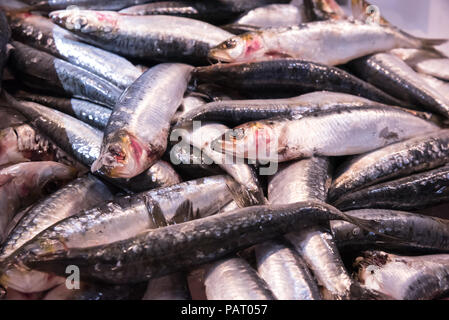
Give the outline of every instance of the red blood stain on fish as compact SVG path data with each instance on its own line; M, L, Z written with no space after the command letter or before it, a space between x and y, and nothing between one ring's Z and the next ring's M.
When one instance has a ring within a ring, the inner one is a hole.
M247 43L246 48L245 55L246 57L250 56L255 52L256 52L262 48L262 46L259 40L255 39L252 39L252 40L245 42Z

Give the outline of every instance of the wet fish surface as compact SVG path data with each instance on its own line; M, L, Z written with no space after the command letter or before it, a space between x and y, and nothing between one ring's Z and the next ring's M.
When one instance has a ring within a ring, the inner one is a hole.
M23 44L13 41L14 50L12 50L11 59L14 68L21 76L23 81L32 88L41 89L63 95L76 97L84 99L107 106L112 109L122 92L122 90L105 80L79 67Z
M101 77L122 89L124 89L130 85L141 75L142 71L124 58L112 53L79 41L76 36L64 29L54 24L50 19L40 16L27 13L25 14L10 14L9 18L13 39L36 49L47 53L80 67Z
M218 64L206 67L200 67L195 69L193 76L201 82L210 82L229 87L239 89L246 94L256 95L260 98L266 96L284 98L315 91L327 91L345 93L360 96L375 101L391 105L400 106L404 103L341 69L311 62L302 60L282 59L277 59L269 61L229 64Z
M357 60L352 63L357 74L362 78L388 93L402 100L425 107L446 117L449 117L449 100L443 95L429 86L404 62L396 56L386 53L382 53Z
M125 91L114 108L104 133L104 137L99 157L92 166L92 172L99 171L112 178L133 178L149 168L162 156L166 149L170 126L170 122L180 104L190 78L190 74L193 68L184 64L169 63L158 65L148 70Z
M233 258L223 261L219 261L213 264L209 269L206 275L205 285L206 287L206 295L209 300L274 300L275 298L265 282L259 277L254 269L244 260L240 258Z
M395 180L378 184L343 196L333 202L335 206L345 211L359 209L364 209L373 208L377 209L410 210L415 210L447 202L448 198L449 172L449 168L446 164L446 166L421 173L419 173Z
M355 158L345 163L338 169L329 193L329 200L333 201L344 195L385 181L394 179L415 173L432 169L443 165L447 162L449 150L449 130L436 131L436 132L401 142L386 147Z
M232 37L210 50L209 56L219 61L226 62L236 62L262 60L277 57L284 57L307 60L331 66L339 65L370 54L386 51L396 48L418 48L446 43L446 40L429 40L417 38L403 33L394 28L377 24L364 23L360 21L340 20L330 20L326 21L318 21L287 28L271 28Z
M429 300L437 298L446 293L449 288L448 262L449 256L445 254L437 255L430 255L411 257L394 255L383 252L369 252L355 262L359 267L358 277L366 286L387 294L398 300Z
M41 255L37 254L25 254L19 258L25 265L38 270L60 273L65 271L65 265L76 262L82 273L89 277L112 283L126 283L143 281L220 259L226 255L257 243L265 241L289 232L296 228L338 219L345 219L344 215L327 205L314 202L306 202L287 206L254 206L219 215L148 231L134 237L108 245L83 249L59 250L55 252ZM357 221L356 224L365 224L365 222ZM196 250L200 244L201 250ZM132 246L133 250L126 250Z
M205 22L182 17L168 16L131 16L109 11L94 11L84 10L72 11L66 10L52 12L50 16L55 23L79 35L84 41L106 50L130 57L148 60L169 61L180 61L192 63L206 63L209 49L233 35L223 30ZM149 24L153 28L146 28ZM166 28L168 24L172 28Z
M8 24L7 19L4 13L0 7L0 80L3 80L3 69L6 63L7 59L7 44L9 40L10 36L10 28ZM2 87L0 82L0 91Z
M404 110L390 107L374 107L370 109L364 108L342 108L324 112L320 112L298 119L275 118L268 120L247 123L237 127L212 142L212 147L216 150L240 157L259 161L280 162L316 156L337 156L361 154L404 140L423 134L438 130L438 126L432 123L415 116Z

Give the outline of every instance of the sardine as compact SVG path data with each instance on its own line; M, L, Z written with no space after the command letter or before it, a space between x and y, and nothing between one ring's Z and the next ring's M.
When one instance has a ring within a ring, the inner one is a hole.
M338 169L329 193L329 200L334 201L346 194L386 181L406 176L411 174L436 168L443 165L448 161L449 153L449 130L443 130L394 144L372 152L357 157L345 163Z
M91 168L92 172L100 172L111 178L132 178L140 174L149 168L162 156L166 149L170 126L170 122L181 102L189 81L192 67L184 64L172 63L174 64L160 64L147 71L123 93L113 111L105 130L100 155Z
M188 128L179 128L172 132L172 134L179 135L183 138L183 143L189 143L197 148L219 166L245 188L248 198L250 198L253 205L264 204L265 202L264 194L254 170L247 164L243 162L237 163L232 159L221 153L216 151L211 148L211 142L229 129L229 128L222 124L216 123L203 123L200 127Z
M10 30L7 19L3 11L0 8L0 91L2 87L1 83L3 79L3 69L6 63L8 57L7 46L10 36Z
M249 63L225 64L218 64L206 67L196 68L193 75L199 82L210 82L232 88L239 89L241 93L259 98L271 98L275 97L286 98L309 92L320 91L327 91L345 93L359 96L389 105L404 106L404 103L392 97L370 84L363 81L341 69L301 60L282 59L278 60Z
M14 47L11 56L11 63L18 74L20 74L21 80L31 87L55 93L84 99L107 106L111 108L113 107L121 94L122 90L102 78L95 75L79 67L60 59L54 57L46 53L15 41L12 43Z
M394 255L383 252L368 252L356 260L356 264L359 268L358 275L359 280L368 287L389 295L398 300L431 300L439 297L449 290L449 255L445 254L419 256L411 257Z
M70 10L52 12L50 16L55 23L77 34L84 41L109 51L129 57L150 60L175 61L184 61L192 63L206 63L209 49L233 35L219 28L204 22L182 17L168 16L131 16L108 11ZM151 28L146 27L151 24Z
M98 157L100 153L100 149L103 133L100 131L66 114L32 102L18 101L5 93L4 96L9 103L10 107L21 113L30 121L30 125L34 127L47 137L63 150L76 159L84 165L89 167Z
M218 261L211 265L206 274L205 283L207 300L276 300L273 294L269 289L265 281L260 278L255 271L244 259L236 257L222 261Z
M82 165L79 165L77 161L43 136L36 132L36 130L27 124L7 128L0 131L0 166L30 161L56 161L70 166L75 167L81 171L85 170Z
M77 179L36 204L30 209L26 213L9 234L2 246L0 253L0 260L4 263L14 252L41 232L52 225L78 212L95 206L112 199L111 191L99 180L92 176ZM53 282L45 283L45 281L49 276L40 272L32 270L31 271L18 267L10 267L3 271L0 280L2 286L7 289L12 288L25 292L34 292L47 289L45 286L53 286ZM21 279L29 279L25 282Z
M449 100L449 83L448 81L444 81L429 75L421 73L418 73L418 74L422 80L426 82L427 84L428 85L437 91L442 95L448 100Z
M121 197L92 209L82 211L49 227L32 240L26 248L22 247L21 252L28 251L30 247L34 247L33 251L38 251L42 253L64 248L84 248L112 243L130 238L150 229L162 227L212 215L216 213L232 200L240 195L231 193L230 188L235 182L225 176L216 176L191 181L130 196ZM20 253L16 253L7 263L13 263Z
M66 9L70 10L70 6L75 6L75 8L83 9L102 10L118 10L134 5L141 4L152 0L42 0L25 0L25 2L32 6L28 10L37 11L48 11L46 12L57 10Z
M347 219L344 214L325 204L314 202L302 202L293 205L285 206L255 206L236 210L231 212L148 231L127 239L102 246L89 247L84 249L57 250L39 254L39 250L34 251L30 246L24 246L24 254L17 257L18 261L33 269L60 274L64 274L66 265L73 264L79 266L81 272L85 277L113 283L133 283L147 280L215 261L229 254L305 226L328 222L330 220ZM370 222L352 218L348 221L369 229L377 227ZM123 231L123 224L119 227Z
M405 62L416 71L447 81L449 81L449 58L443 55L436 51L425 50L421 49L396 49L391 51L391 53L397 56Z
M75 35L56 25L49 19L41 16L28 14L10 14L9 18L13 39L39 50L50 54L93 73L122 89L126 88L130 85L141 75L142 71L124 58L112 53L78 41Z
M0 226L0 237L2 243L6 236L5 231L10 221L19 208L23 208L29 205L35 200L47 192L59 184L73 179L77 173L75 169L59 163L42 161L40 162L29 162L21 163L0 169L0 203L1 207Z
M282 300L320 300L321 296L315 280L304 261L296 252L282 243L273 241L269 241L256 246L257 270L262 279L264 279L277 299Z
M449 252L449 220L445 220L421 215L398 211L371 209L345 212L348 214L363 219L368 219L376 221L383 225L384 232L379 234L374 234L363 230L352 224L339 221L331 221L331 227L332 233L340 249L355 250L370 247L381 248L385 250L392 249L404 252ZM394 238L382 236L384 235L394 237Z
M13 95L18 99L34 102L65 113L101 130L105 129L112 111L109 109L100 105L84 100L72 98L68 98L54 97L40 94L36 94L23 91L19 91Z
M282 162L314 156L338 156L362 154L404 140L438 130L438 126L401 109L388 107L378 107L364 108L341 108L330 111L312 114L299 119L275 119L247 123L231 130L212 142L212 148L219 151L235 155L239 158L244 158L261 162Z
M380 209L387 209L411 211L444 203L449 201L449 165L444 167L425 172L412 175L392 181L381 183L352 193L346 194L341 197L332 203L337 207L345 211L349 210L375 208Z
M210 50L209 57L224 62L240 62L270 59L274 57L286 57L306 60L331 66L339 65L370 54L387 51L397 48L420 48L443 44L447 40L422 39L405 34L392 27L366 23L360 21L340 20L330 20L309 23L287 28L271 28L232 37Z
M148 284L147 288L142 300L191 300L191 298L188 286L187 279L184 275L180 273L169 275L154 279L150 280Z
M388 93L402 100L412 104L416 104L446 117L449 117L449 100L443 95L429 86L404 62L396 56L386 53L382 53L371 56L362 58L352 62L351 66L361 78L369 82Z

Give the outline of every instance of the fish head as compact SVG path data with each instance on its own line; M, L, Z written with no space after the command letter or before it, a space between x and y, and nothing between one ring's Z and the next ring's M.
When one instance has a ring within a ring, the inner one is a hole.
M120 131L112 137L107 144L103 147L99 157L92 165L91 169L92 173L99 172L111 178L132 178L138 175L144 171L149 167L148 162L154 163L156 161L156 157L149 157L150 151L149 153L145 145L137 137L124 131Z
M277 137L275 132L276 128L272 126L273 122L269 121L257 121L245 124L244 124L226 132L220 137L214 140L211 145L214 150L227 154L234 155L239 158L244 158L259 161L267 160L271 161L277 152Z
M213 48L209 52L209 57L213 59L217 60L221 62L236 62L247 61L256 58L265 54L262 36L257 32L252 32L232 37Z
M61 10L50 13L50 17L53 21L55 23L73 32L80 34L85 34L91 36L100 35L104 36L109 34L114 36L117 25L117 21L119 14L115 12L104 11L82 10L76 8L74 9Z

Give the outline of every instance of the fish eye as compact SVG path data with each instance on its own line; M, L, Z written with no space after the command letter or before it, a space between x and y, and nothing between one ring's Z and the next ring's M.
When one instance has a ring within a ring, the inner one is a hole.
M234 39L230 39L226 41L225 41L223 45L224 48L227 49L232 49L236 47L237 45L237 41Z

